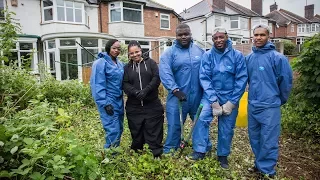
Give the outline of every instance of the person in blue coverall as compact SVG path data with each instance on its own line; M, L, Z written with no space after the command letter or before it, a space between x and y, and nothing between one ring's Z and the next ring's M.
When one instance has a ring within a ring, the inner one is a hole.
M280 132L280 125L281 117L280 106L286 103L292 87L292 70L287 59L284 55L277 52L274 45L268 41L270 32L268 26L262 25L258 25L253 30L254 47L251 49L254 51L245 58L248 70L248 80L249 84L248 101L248 128L250 143L255 156L254 167L247 169L251 172L256 172L263 176L274 177L276 174L275 167L277 163L278 155L278 143Z
M182 102L182 118L184 123L188 113L191 119L193 120L200 102L203 92L199 80L199 69L201 60L204 50L203 50L193 43L190 27L186 24L180 24L176 29L176 39L171 47L166 50L161 57L159 71L161 81L168 91L166 107L166 114L168 125L167 136L164 147L164 153L168 153L173 150L177 150L180 144L181 138L181 129L179 111L179 101Z
M124 72L123 68L123 64L116 58L120 53L120 42L115 39L110 39L107 43L105 48L106 52L100 53L98 55L99 59L94 62L92 66L92 71L90 81L90 85L93 97L98 109L102 123L104 129L106 133L105 138L106 143L103 148L117 147L120 143L120 139L123 131L123 127L124 109L123 104L122 81Z
M217 28L213 30L212 40L214 44L214 46L202 56L200 71L200 81L204 91L204 94L201 102L204 106L198 122L195 126L193 137L193 146L194 152L189 157L189 159L196 160L204 158L206 152L211 150L211 144L209 136L209 128L214 116L218 116L218 138L217 153L218 159L222 168L228 168L228 155L230 154L231 142L234 134L234 130L237 114L238 116L238 107L239 101L243 94L247 83L247 68L242 53L232 48L232 42L228 37L227 31L223 28Z

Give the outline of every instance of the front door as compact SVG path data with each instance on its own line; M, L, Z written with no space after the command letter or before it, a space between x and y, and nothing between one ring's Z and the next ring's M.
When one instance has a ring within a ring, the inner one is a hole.
M77 50L75 49L71 49L69 50L60 50L60 54L61 70L61 80L65 80L78 79L78 67L77 54Z

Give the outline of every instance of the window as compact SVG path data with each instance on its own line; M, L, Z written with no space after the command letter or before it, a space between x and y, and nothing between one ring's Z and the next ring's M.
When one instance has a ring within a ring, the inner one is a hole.
M299 33L303 32L303 29L302 24L299 24L298 27L298 31Z
M76 44L75 40L73 39L62 39L64 40L60 40L60 46L75 46Z
M58 21L62 21L73 22L82 23L82 19L83 3L74 2L70 1L57 0L57 7Z
M245 29L248 30L248 19L244 18L239 19L242 21L240 23L241 29Z
M308 23L306 26L306 31L307 33L310 32L310 25Z
M315 32L316 30L316 24L312 24L311 27L311 32Z
M242 39L241 44L249 44L249 40L243 40Z
M34 57L36 53L36 43L34 42L17 42L16 45L15 49L12 49L11 52L12 54L10 59L9 62L5 63L7 65L11 64L15 64L17 67L21 67L25 69L37 69L33 67L38 64L35 61L36 58Z
M320 32L320 24L316 24L316 31L319 32Z
M90 38L81 38L81 44L89 51L88 53L85 49L81 48L81 52L82 62L83 65L86 65L90 66L91 64L95 59L95 57L97 57L99 50L98 39ZM95 56L92 56L93 55Z
M291 32L294 32L295 26L294 24L291 24Z
M274 32L273 31L273 24L272 23L268 23L268 25L270 33Z
M64 22L81 23L87 23L83 21L84 8L84 3L70 1L60 0L56 0L56 3L53 3L53 0L43 0L43 21L60 21ZM86 16L85 19L89 19Z
M166 14L160 14L160 28L163 29L170 29L170 15Z
M235 16L231 16L230 18L231 24L231 29L238 29L239 27L239 17Z
M109 4L110 10L110 22L128 21L131 22L142 22L142 5L140 4L124 2L113 2Z
M53 20L53 4L52 0L44 0L43 3L43 9L44 21L49 21Z
M215 16L215 27L221 27L222 23L222 22L221 18L223 17L216 15Z
M304 38L297 38L296 41L297 44L303 44L304 42Z
M4 9L4 1L2 0L0 0L0 20L3 19L4 19L4 13L2 12Z

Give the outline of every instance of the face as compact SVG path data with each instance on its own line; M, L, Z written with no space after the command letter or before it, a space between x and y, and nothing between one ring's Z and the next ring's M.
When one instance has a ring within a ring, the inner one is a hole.
M190 28L183 28L181 29L177 29L176 32L176 37L177 41L182 45L180 46L187 47L188 47L191 41L191 36L192 36Z
M141 47L140 49L138 46L131 46L128 51L129 59L134 60L132 61L137 62L141 61L142 53Z
M258 48L260 48L264 46L267 42L269 38L269 35L267 30L263 28L259 28L255 29L255 31L253 32L254 36L253 35L254 45Z
M110 56L111 56L115 58L120 54L121 50L121 46L119 41L116 42L112 45L110 49L110 54L109 52Z
M219 32L215 33L212 37L212 40L214 44L215 48L217 48L219 50L224 49L226 45L227 39L228 41L228 37L225 33L221 32Z

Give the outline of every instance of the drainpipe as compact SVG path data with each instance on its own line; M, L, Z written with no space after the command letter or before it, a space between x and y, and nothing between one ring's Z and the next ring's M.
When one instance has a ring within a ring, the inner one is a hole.
M99 9L100 23L100 33L102 33L102 18L101 5L101 1L103 0L99 0Z

